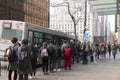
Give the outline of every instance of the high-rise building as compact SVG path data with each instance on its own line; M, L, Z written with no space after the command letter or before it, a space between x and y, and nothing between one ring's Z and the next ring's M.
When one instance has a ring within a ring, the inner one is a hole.
M39 25L45 27L49 27L49 0L0 0L0 19L3 20L14 20L28 22Z
M53 13L50 17L50 22L51 20L50 24L50 28L53 29L62 31L67 33L70 34L74 35L74 25L72 20L69 14L68 13L67 7L65 6L59 6L57 7L53 7L54 11L54 15ZM80 18L76 27L76 31L78 38L80 41L84 41L83 31L84 29L85 13L85 0L69 0L71 13L74 14L75 19L78 20L76 19ZM93 28L92 23L92 17L93 19L90 9L89 1L87 4L88 4L87 7L87 19L86 24L88 30L89 28L89 38L92 38L90 39L88 40L93 41L92 39L93 39L92 26ZM56 4L58 4L57 2ZM79 11L76 11L77 10Z

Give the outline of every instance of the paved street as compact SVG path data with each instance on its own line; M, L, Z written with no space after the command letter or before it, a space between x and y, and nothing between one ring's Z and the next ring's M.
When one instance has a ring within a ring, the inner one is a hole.
M120 59L119 57L115 60L111 59L107 59L103 61L99 61L97 64L93 63L88 63L88 65L82 65L79 63L73 65L72 70L68 71L70 70L64 70L64 68L61 72L53 73L49 75L44 75L42 74L42 70L40 69L38 69L37 73L36 78L30 79L31 80L120 80ZM1 75L0 80L7 80L7 72L6 70L2 70L2 77ZM117 55L118 57L120 54L120 53Z

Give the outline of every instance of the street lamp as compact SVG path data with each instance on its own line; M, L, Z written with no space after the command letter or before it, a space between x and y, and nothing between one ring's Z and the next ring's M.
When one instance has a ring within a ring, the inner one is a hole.
M84 27L83 34L85 41L88 36L88 30L86 24L87 26L86 22L87 24L87 0L85 0L85 16Z
M86 24L87 16L87 0L85 0L85 19L84 24L84 28L86 28Z

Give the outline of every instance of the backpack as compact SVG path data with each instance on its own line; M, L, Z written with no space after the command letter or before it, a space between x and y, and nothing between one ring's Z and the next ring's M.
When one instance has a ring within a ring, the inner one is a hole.
M6 52L8 52L8 59L9 63L11 63L15 61L17 57L16 51L15 51L14 47L9 46L11 47L7 48Z
M27 51L21 51L18 56L19 61L24 62L26 59L28 54Z
M65 56L70 56L70 48L65 48Z
M48 53L47 48L43 48L41 51L41 57L49 56L48 55Z
M54 54L54 49L52 45L49 45L48 48L49 56L53 56Z

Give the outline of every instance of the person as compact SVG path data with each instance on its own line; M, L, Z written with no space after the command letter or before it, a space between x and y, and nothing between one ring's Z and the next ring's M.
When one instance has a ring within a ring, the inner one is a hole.
M117 49L117 47L115 43L114 43L112 47L112 49L113 59L116 59Z
M31 77L36 75L36 69L37 65L36 67L37 63L37 55L39 51L38 50L33 43L31 45L30 43L31 56L31 60L32 68L32 72L30 77L33 78Z
M42 59L43 74L46 75L50 74L48 72L48 68L49 56L47 45L46 41L45 43L44 41L43 44L40 50L41 55Z
M61 50L59 44L57 44L59 43L55 44L54 48L55 52L53 53L55 53L54 64L54 69L52 70L57 71L61 71L60 66L61 68L60 60L61 62Z
M70 71L71 69L72 59L71 54L71 50L69 46L68 44L64 50L64 66L66 71L68 66Z
M30 49L28 45L28 40L27 39L23 39L22 42L21 48L20 46L18 49L18 68L19 80L28 80L28 74L32 73L31 59L30 53Z
M49 68L51 73L55 71L53 69L54 67L53 68L54 60L54 50L53 45L53 41L50 41L49 45L48 46L49 58Z
M82 48L83 54L83 64L87 64L88 60L87 58L89 50L89 44L85 42L84 41L83 50Z
M12 80L12 72L14 72L14 76L13 80L17 80L17 70L18 66L17 62L18 60L17 53L19 45L18 47L16 43L18 40L16 37L13 37L11 40L11 41L13 44L9 47L15 50L15 54L16 56L12 62L9 61L8 68L8 72L9 70L8 75L8 80ZM11 54L13 53L8 53Z
M105 57L105 51L106 53L105 49L106 51L105 46L104 44L101 44L100 51L101 60L103 60Z
M93 47L93 59L94 63L97 63L97 57L98 53L97 55L98 51L98 44L95 44Z
M111 56L111 45L109 41L108 47L109 57L110 59Z

